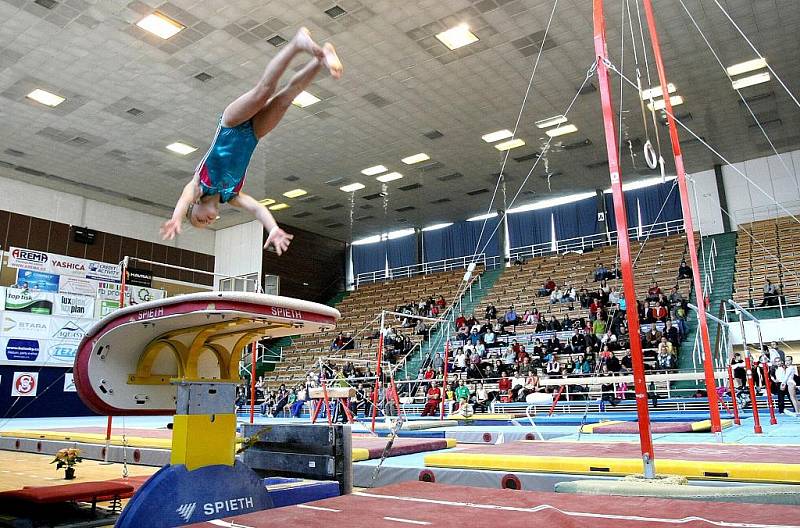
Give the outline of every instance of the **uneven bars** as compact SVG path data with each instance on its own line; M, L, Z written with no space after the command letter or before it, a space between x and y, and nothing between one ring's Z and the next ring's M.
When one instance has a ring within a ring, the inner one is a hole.
M221 277L228 278L238 279L250 282L258 282L258 279L251 279L240 275L238 276L234 276L201 270L189 268L181 266L164 263L133 257L128 257L126 256L120 264L126 268L128 267L127 264L128 261L134 261L163 267L185 271L189 272Z
M759 326L760 326L760 320L753 315L749 312L743 307L739 304L731 299L727 300L727 302L736 309L745 315Z
M726 327L730 327L730 323L726 322L707 312L706 316L713 321ZM688 307L693 310L697 311L698 309L699 308L691 303L687 303Z

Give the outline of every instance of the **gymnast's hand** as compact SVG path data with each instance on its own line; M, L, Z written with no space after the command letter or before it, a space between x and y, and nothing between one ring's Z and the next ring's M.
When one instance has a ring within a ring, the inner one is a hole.
M163 240L172 240L177 235L181 235L181 220L172 218L164 223L161 227L160 231Z
M276 252L279 256L283 253L287 251L290 243L293 238L293 235L287 233L277 226L275 226L270 232L263 249L269 248L270 244L274 247Z

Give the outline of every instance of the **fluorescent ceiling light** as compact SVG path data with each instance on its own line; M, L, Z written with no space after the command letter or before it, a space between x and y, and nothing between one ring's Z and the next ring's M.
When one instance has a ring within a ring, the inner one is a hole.
M488 143L492 143L498 141L512 137L513 134L510 130L505 129L486 134L482 136L482 140Z
M460 25L440 33L435 37L451 50L454 50L478 41L479 39L475 34L471 32L467 24L462 24Z
M261 200L260 199L259 203L265 206L269 206L275 203L276 202L274 199L268 198L266 198Z
M166 146L167 149L178 154L183 155L187 155L197 150L197 148L187 144L180 142L175 142Z
M442 223L436 224L423 228L422 231L425 232L432 231L445 228L450 226L454 224L452 222L450 223Z
M361 189L365 188L365 185L356 182L351 184L340 187L340 191L341 190L345 192L354 192Z
M734 76L767 67L767 63L765 59L759 58L732 65L726 69L729 76Z
M558 205L575 202L595 196L595 193L591 192L586 192L555 198L541 200L521 206L506 210L508 214L512 214L522 212L540 209L550 208Z
M650 178L623 184L623 191L637 190L638 189L645 188L650 186L663 184L666 181L671 181L677 178L674 176L666 176L666 178L662 180L660 176L656 177ZM603 191L606 194L611 194L612 190L608 188Z
M493 213L489 213L480 215L466 219L470 222L476 221L480 221L490 219L496 217L498 213L496 212L491 212Z
M495 148L501 151L505 151L520 147L526 144L525 141L519 138L514 139L510 140L494 145Z
M377 165L372 167L367 168L361 171L361 173L367 176L373 176L387 171L388 170L385 166L381 165Z
M547 128L569 121L566 117L562 115L552 117L534 122L536 126L541 129Z
M569 124L564 126L559 127L546 131L546 134L552 138L572 133L577 132L578 128L573 124Z
M307 194L307 191L306 191L302 189L294 189L283 193L283 197L284 196L288 198L296 198Z
M398 172L393 172L387 174L376 177L376 180L380 182L385 183L399 179L403 178L403 175Z
M666 109L666 104L664 99L660 99L652 104L648 103L648 109L657 111ZM673 107L684 103L683 97L678 95L679 96L671 96L670 99L671 104Z
M767 82L771 80L770 72L762 72L754 75L749 76L737 79L732 81L732 85L733 89L737 90L751 86Z
M314 104L320 101L321 99L306 91L303 91L299 94L298 94L292 102L292 104L300 108L304 108Z
M277 211L285 209L290 207L288 204L284 203L279 203L268 207L270 208L269 209L273 211Z
M412 227L407 229L405 229L389 232L386 236L387 239L391 240L407 236L415 233L415 231Z
M185 26L174 20L158 12L156 12L147 16L135 24L135 25L165 40L173 36L185 28Z
M375 235L354 241L353 240L352 245L356 246L361 245L365 245L375 243L381 241L382 237L381 235Z
M62 103L66 99L60 96L41 89L35 89L26 96L35 101L50 107L55 107Z
M641 96L642 100L648 100L651 98L655 99L663 96L663 92L661 86L656 86L658 87L643 90ZM668 92L673 94L676 90L676 86L672 83L668 83Z
M431 158L425 153L420 153L401 159L404 164L412 165L420 162L429 160Z

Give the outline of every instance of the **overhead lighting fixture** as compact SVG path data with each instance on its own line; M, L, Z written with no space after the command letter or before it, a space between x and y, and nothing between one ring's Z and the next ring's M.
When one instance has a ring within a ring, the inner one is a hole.
M62 103L65 99L65 98L47 91L40 89L36 89L25 96L41 104L51 107L55 107Z
M404 164L410 165L429 160L431 158L425 153L420 153L401 159Z
M648 100L651 98L655 99L663 96L663 92L661 86L656 86L658 87L643 90L641 94L642 100ZM676 86L672 83L668 83L668 93L674 93L676 90Z
M422 231L425 232L437 230L445 228L450 226L454 224L451 222L449 223L442 223L436 224L423 228Z
M352 241L352 245L356 246L361 245L365 245L380 242L382 239L382 235L374 235L372 236Z
M549 137L553 138L572 133L577 132L578 128L573 124L569 124L564 126L559 127L546 131L546 133Z
M154 12L136 23L137 26L163 39L168 39L183 30L185 26L174 20L158 12Z
M666 109L666 104L664 99L660 99L652 104L648 103L648 109L657 111ZM683 97L678 95L679 96L671 96L670 99L671 105L674 107L683 104L684 100Z
M486 134L481 136L482 140L488 143L491 143L512 137L514 135L510 130L504 129L498 131Z
M732 81L732 85L733 89L738 90L751 86L767 82L771 80L770 72L761 72L753 75L737 79Z
M407 229L403 229L390 232L385 235L388 240L392 240L413 234L416 232L412 227Z
M288 204L284 203L279 203L268 207L270 208L268 209L272 211L277 211L285 209L290 207Z
M497 216L497 212L491 212L493 213L489 213L472 217L466 220L470 222L479 221L490 219L493 218Z
M180 142L175 142L166 146L167 149L178 154L183 155L187 155L197 150L197 148L187 144Z
M266 198L259 201L260 204L265 206L269 206L275 203L277 201L275 200L270 198Z
M367 168L361 171L361 173L367 176L373 176L387 171L388 170L385 166L381 165L377 165L372 167Z
M736 64L726 68L728 75L732 77L738 75L767 67L767 61L763 58L758 58Z
M365 185L356 182L351 184L340 187L340 191L341 190L345 192L354 192L361 189L365 188Z
M560 124L567 122L568 120L564 115L560 115L534 122L536 126L541 129L548 128Z
M304 108L312 105L320 101L321 99L306 91L302 91L301 93L296 96L292 102L292 104L300 108Z
M283 193L283 197L284 196L288 198L297 198L301 196L307 195L307 191L306 191L302 189L294 189Z
M480 39L472 32L467 24L462 24L440 33L436 35L436 38L451 50L454 50L468 45L478 41Z
M495 148L501 151L505 151L520 147L526 144L525 141L519 138L514 139L510 140L494 145Z
M403 178L403 175L398 172L394 172L376 177L376 180L383 183L386 183Z

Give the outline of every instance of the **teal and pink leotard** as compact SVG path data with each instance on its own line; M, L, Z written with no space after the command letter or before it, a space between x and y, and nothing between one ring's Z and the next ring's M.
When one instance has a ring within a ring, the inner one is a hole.
M209 196L219 194L221 203L227 202L238 194L244 183L246 171L253 153L258 142L250 120L234 127L223 127L221 120L211 146L196 169L203 196Z

